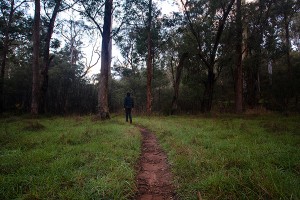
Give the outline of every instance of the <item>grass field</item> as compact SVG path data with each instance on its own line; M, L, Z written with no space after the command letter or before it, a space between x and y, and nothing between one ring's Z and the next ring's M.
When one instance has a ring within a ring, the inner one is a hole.
M300 199L300 116L286 117L276 115L251 117L241 116L205 117L163 117L147 118L145 117L136 119L139 123L155 132L158 136L161 144L164 148L169 157L178 190L177 192L181 199L198 199L199 194L205 199L289 199Z
M134 123L144 126L153 131L157 135L161 145L168 155L174 176L178 194L181 199L198 199L199 192L204 199L300 199L300 116L294 116L286 117L273 114L269 115L252 117L248 116L226 116L206 117L202 116L152 117L134 117ZM127 199L131 199L136 191L135 184L135 173L134 168L140 152L140 135L138 129L131 125L124 123L123 117L114 117L108 121L94 121L92 117L53 117L34 119L23 117L0 118L0 199Z
M129 199L135 194L135 176L134 167L140 151L140 136L138 131L134 127L123 124L113 120L103 122L99 121L93 121L91 117L74 117L60 118L62 117L35 119L29 119L17 117L12 117L0 120L0 200L9 199Z

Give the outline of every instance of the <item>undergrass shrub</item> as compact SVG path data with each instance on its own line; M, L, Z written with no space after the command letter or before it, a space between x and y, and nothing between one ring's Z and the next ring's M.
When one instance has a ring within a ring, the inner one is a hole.
M198 193L199 191L203 199L300 199L300 182L299 173L300 157L299 116L290 116L288 117L274 114L253 116L251 115L240 116L242 115L196 116L144 117L138 118L137 122L156 133L163 147L168 155L174 176L174 182L177 188L177 193L181 199L198 199Z
M140 136L138 130L127 124L122 124L114 119L107 121L95 121L88 117L81 117L76 116L63 118L59 117L32 119L19 117L12 120L8 119L0 119L0 199L103 199L129 199L133 197L135 193L135 175L134 166L140 153Z

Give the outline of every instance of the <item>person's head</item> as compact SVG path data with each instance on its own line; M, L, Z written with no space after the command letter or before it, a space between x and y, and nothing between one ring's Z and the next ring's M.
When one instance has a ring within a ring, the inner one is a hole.
M127 94L128 98L130 95L130 93L128 91Z

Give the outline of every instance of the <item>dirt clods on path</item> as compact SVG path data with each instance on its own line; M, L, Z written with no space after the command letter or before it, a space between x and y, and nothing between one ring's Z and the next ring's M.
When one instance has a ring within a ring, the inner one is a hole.
M174 188L172 184L172 176L169 165L167 161L167 157L158 144L156 137L154 134L143 128L139 128L142 134L142 151L141 156L139 162L137 178L137 186L138 192L136 198L138 200L172 200L176 199L175 197Z

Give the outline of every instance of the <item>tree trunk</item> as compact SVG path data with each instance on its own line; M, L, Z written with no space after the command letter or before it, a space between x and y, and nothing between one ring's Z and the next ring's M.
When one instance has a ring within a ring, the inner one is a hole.
M259 46L260 47L264 40L263 37L264 24L261 20L263 17L264 12L265 14L265 6L260 0L259 9L259 17L260 21L256 22L254 31L250 34L257 39L255 40L256 44L254 45L249 45L252 46L258 46L248 51L250 58L251 56L254 60L251 65L253 65L246 70L245 69L246 95L246 101L249 107L253 108L258 105L259 100L260 96L260 84L259 77L261 66L261 65L263 58L262 48L256 48ZM269 14L266 14L266 19L268 15Z
M201 104L201 110L203 113L208 112L210 112L212 107L213 93L214 86L215 80L215 75L211 66L208 71L207 80L205 83L205 88L203 98Z
M295 97L295 93L294 79L292 72L292 67L290 55L290 50L291 46L290 41L290 31L289 29L290 21L288 18L288 14L286 13L284 13L284 20L285 34L286 52L286 58L288 75L289 82L288 80L289 85L287 89L288 91L288 95L286 101L286 109L288 109L288 105L291 99L291 98Z
M32 41L33 39L33 57L32 72L33 70L32 93L31 112L31 114L36 115L38 114L39 102L38 103L39 99L39 49L40 37L39 33L40 29L40 0L35 0L35 12L34 17L33 32L33 36Z
M47 34L45 40L45 44L43 58L43 63L44 67L41 73L41 77L40 100L39 98L40 107L39 112L44 113L45 113L46 105L46 96L48 88L48 74L49 66L51 61L50 54L50 44L54 28L54 26L57 15L58 14L61 3L62 0L58 0L55 5L50 22L47 29Z
M112 18L112 14L113 0L106 0L105 3L105 10L103 30L102 40L101 59L101 68L99 85L98 102L99 111L98 112L99 116L102 120L109 119L110 117L108 103L108 85L109 75L111 60L110 44L111 40Z
M151 32L152 14L152 0L149 0L149 8L148 25L147 29L148 33L148 39L147 37L148 46L147 65L147 114L150 115L152 110L152 78L153 74L152 57L152 45Z
M290 58L290 38L289 25L289 21L288 17L286 13L284 13L284 20L285 32L285 36L286 52L287 66L288 72L288 76L291 81L292 75L292 68Z
M228 16L230 12L235 1L236 0L231 0L227 5L222 17L219 21L219 25L216 34L214 42L212 48L212 50L209 56L209 60L207 60L201 49L203 44L202 44L201 40L198 35L197 31L195 30L187 8L186 9L186 4L181 0L182 4L184 7L191 31L195 38L197 42L199 51L198 56L199 56L201 61L206 65L208 71L207 72L207 79L204 84L205 88L202 101L201 104L201 111L204 112L210 112L212 107L213 93L214 85L215 81L214 66L218 48L225 25Z
M177 65L175 74L176 73L175 77L173 81L174 94L173 97L171 111L171 115L175 114L178 108L178 103L179 89L181 77L184 61L187 58L188 54L189 53L183 53L180 58L179 64Z
M243 34L242 25L241 6L241 0L237 0L236 5L236 35L236 62L235 81L235 112L238 113L242 113L243 111L243 80L242 61L242 45L243 37L242 32Z
M246 89L246 98L247 104L250 108L254 108L257 102L256 97L256 78L255 74L256 70L255 71L256 64L252 64L255 65L255 66L249 67L248 68L245 73ZM235 88L237 87L235 86L234 86ZM234 75L235 77L235 74Z

